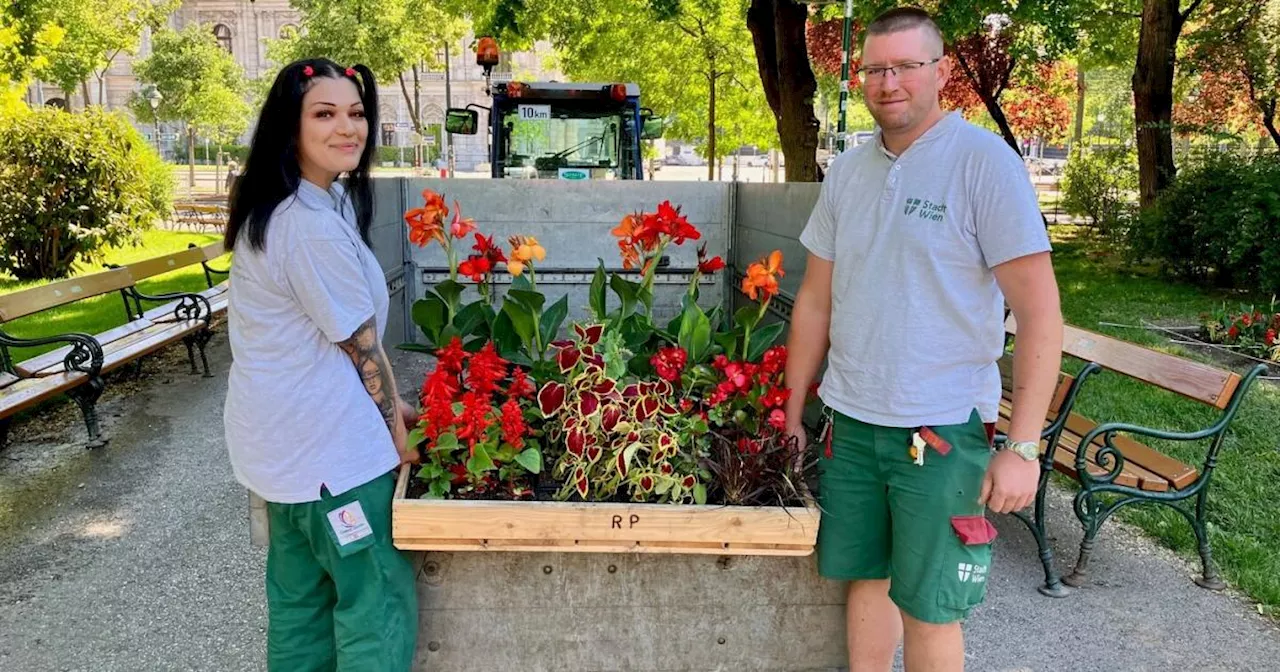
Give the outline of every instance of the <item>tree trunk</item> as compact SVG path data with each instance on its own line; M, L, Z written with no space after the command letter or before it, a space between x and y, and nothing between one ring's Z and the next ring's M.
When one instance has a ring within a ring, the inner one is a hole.
M999 98L1005 89L1016 64L1016 59L1009 58L1008 69L1001 74L1001 81L993 83L988 83L980 81L977 71L961 54L956 55L964 76L968 79L971 89L977 92L992 119L999 129L1007 144L1021 157L1021 151L1018 141L1011 129L999 103ZM994 95L989 92L994 88Z
M194 127L188 125L187 132L187 143L189 167L189 183L188 196L192 195L194 191L195 175L195 138L196 136Z
M716 104L716 96L717 74L715 70L715 59L712 55L708 67L709 89L708 148L708 182L716 180L715 169L717 162Z
M1136 66L1132 80L1135 108L1136 136L1139 165L1139 189L1140 205L1145 209L1172 180L1176 172L1172 138L1173 86L1177 41L1185 19L1179 12L1179 0L1144 0ZM1194 10L1200 0L1196 0L1187 13Z
M90 106L91 100L87 77L81 80L81 85L82 93L84 100L84 109L87 110Z
M815 115L813 102L817 91L817 82L808 59L805 30L808 14L807 6L788 0L752 0L747 15L747 25L752 34L757 63L767 102L774 114L782 151L786 159L786 180L791 181L820 181L821 173L816 157L819 124Z
M105 69L102 74L97 76L98 84L98 94L99 104L105 109L110 109L106 96L105 81Z
M980 93L980 95L988 112L999 129L1006 143L1021 157L1022 153L1018 140L1014 134L1002 109L997 98Z
M1070 149L1077 149L1082 144L1083 132L1083 122L1084 116L1086 87L1085 74L1083 68L1077 66L1076 97L1076 104L1073 137L1072 143Z
M1280 131L1277 130L1276 122L1277 100L1272 98L1269 103L1263 110L1263 123L1273 141L1276 145L1278 150L1280 150Z

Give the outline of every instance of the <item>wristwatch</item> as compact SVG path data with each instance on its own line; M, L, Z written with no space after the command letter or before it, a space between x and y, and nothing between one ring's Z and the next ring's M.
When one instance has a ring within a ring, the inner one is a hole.
M1038 459L1040 453L1039 446L1039 442L1031 441L1011 441L1005 443L1005 449L1016 454L1027 461L1034 461Z

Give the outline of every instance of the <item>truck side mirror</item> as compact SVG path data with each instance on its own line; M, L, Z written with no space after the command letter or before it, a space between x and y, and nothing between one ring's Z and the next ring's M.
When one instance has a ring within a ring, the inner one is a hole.
M642 123L641 139L646 140L651 140L661 138L665 131L665 119L659 117L643 116Z
M458 108L449 108L446 113L445 125L447 132L453 134L476 135L478 127L478 113L474 110Z

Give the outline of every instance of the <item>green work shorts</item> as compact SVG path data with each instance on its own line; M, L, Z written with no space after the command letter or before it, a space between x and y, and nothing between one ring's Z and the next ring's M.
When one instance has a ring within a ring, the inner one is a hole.
M820 481L818 497L822 512L817 547L820 575L835 580L890 580L890 598L907 615L919 621L942 624L963 620L984 598L995 532L977 501L991 454L990 432L975 410L967 424L929 427L950 446L945 455L933 448L926 448L923 465L916 464L911 454L913 429L880 427L833 412L830 444L818 445Z
M266 592L269 618L267 650L268 670L285 672L354 671L381 672L407 672L412 667L417 635L417 603L414 569L404 554L393 546L391 536L391 509L396 476L391 472L335 497L322 488L320 501L297 504L268 503L269 543L266 577Z

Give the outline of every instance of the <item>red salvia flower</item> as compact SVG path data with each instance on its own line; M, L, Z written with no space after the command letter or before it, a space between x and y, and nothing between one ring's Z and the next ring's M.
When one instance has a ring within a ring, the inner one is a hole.
M535 386L528 378L524 370L517 367L513 371L511 383L506 393L508 397L515 398L528 398L532 397L535 391Z
M490 341L477 353L471 356L466 382L469 389L481 395L488 395L497 389L498 382L506 377L506 368L507 362L497 355L492 341Z
M437 367L456 374L461 372L463 364L469 355L463 348L461 340L455 336L446 347L437 351L436 355L438 363Z
M526 429L522 411L516 399L509 399L501 406L501 424L503 440L517 450L521 449L524 444L524 436Z
M459 427L457 435L460 440L468 440L473 455L476 443L482 441L489 425L488 417L492 409L488 396L470 390L462 396L463 412L458 419Z

